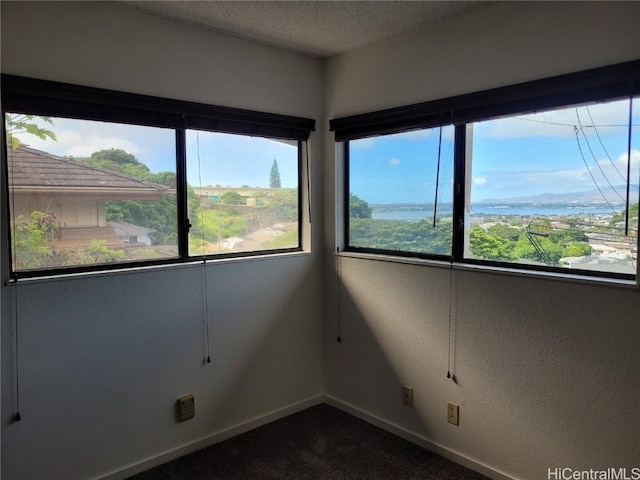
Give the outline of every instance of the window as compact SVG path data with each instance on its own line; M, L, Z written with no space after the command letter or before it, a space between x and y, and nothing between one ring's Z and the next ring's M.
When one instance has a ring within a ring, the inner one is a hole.
M445 259L454 262L635 280L637 271L639 182L640 177L640 61L608 67L389 110L331 120L331 128L345 149L345 248L350 251Z
M187 130L187 164L188 198L199 198L199 204L189 200L189 218L192 225L189 234L189 253L193 256L224 253L297 248L299 244L299 150L297 141L286 141L206 131Z
M8 177L10 200L12 266L14 271L20 271L178 257L175 133L170 129L70 119L57 117L34 117L9 112L5 117L7 134L11 143L7 148Z
M349 142L349 199L348 246L361 251L391 251L395 253L411 252L418 254L451 255L453 182L453 129L451 125L441 128L422 129L401 133L360 139Z
M177 262L205 256L209 258L299 250L301 245L299 229L302 147L315 123L311 120L141 96L2 75L5 148L3 152L10 224L11 271L13 278Z
M469 216L465 231L465 258L501 261L508 263L555 267L568 270L589 270L602 273L635 274L637 258L638 208L638 186L640 158L640 112L638 98L631 106L631 99L627 98L598 103L577 105L526 115L515 115L493 120L471 123L467 133L471 138L469 154L470 175L467 179L469 195L465 206ZM631 145L629 143L629 113L631 107L632 111Z

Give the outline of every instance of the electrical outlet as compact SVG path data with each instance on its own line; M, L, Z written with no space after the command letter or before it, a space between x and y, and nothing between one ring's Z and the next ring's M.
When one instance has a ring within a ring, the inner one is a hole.
M452 424L458 426L459 426L459 405L455 404L451 402L447 402L447 421Z
M194 396L191 394L178 398L177 402L177 406L178 420L180 422L187 420L195 416L195 401Z
M403 404L406 406L413 408L413 387L403 386Z

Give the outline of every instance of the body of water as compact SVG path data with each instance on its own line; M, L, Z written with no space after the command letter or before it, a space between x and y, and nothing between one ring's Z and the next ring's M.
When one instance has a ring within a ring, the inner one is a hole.
M611 208L605 204L595 204L591 205L542 205L538 206L532 205L474 205L471 216L494 215L507 215L530 216L534 215L553 216L597 215L611 215ZM433 217L433 207L421 209L419 208L401 207L394 209L390 206L382 208L373 208L372 217L376 219L397 220L421 220ZM451 216L453 208L449 205L444 205L438 208L437 216ZM624 206L615 206L617 212L623 212Z

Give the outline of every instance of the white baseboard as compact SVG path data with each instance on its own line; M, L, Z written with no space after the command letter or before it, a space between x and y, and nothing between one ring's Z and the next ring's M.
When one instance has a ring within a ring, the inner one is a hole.
M231 428L218 432L182 446L164 452L160 454L146 459L101 477L96 478L95 480L122 480L165 463L241 434L280 419L314 406L323 403L324 399L323 395L318 395L277 410L242 423Z
M495 480L513 480L513 478L497 470L438 444L336 398L326 395L318 395L258 417L233 427L213 434L146 459L101 477L94 480L123 480L129 477L241 434L319 404L326 403L384 430Z
M396 425L331 396L325 395L324 402L369 423L430 451L442 456L456 463L464 466L495 480L513 480L513 478L495 469L436 443Z

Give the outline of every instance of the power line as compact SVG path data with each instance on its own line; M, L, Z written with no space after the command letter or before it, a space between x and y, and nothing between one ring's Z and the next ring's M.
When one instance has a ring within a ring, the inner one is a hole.
M606 182L614 193L618 196L621 200L626 202L625 198L620 195L611 183L605 173L598 161L593 151L589 142L588 138L584 132L584 130L579 114L578 108L575 109L578 122L580 126L579 130L582 134L586 142L588 148L594 160L594 162L600 171Z
M583 153L582 148L580 144L577 126L574 125L574 130L579 151L584 164L593 182L604 201L609 207L612 211L612 213L615 213L615 209L609 202L606 197L603 193L600 187L593 176L586 160Z
M626 179L618 169L608 152L603 143L596 126L588 106L585 106L587 112L591 121L594 131L599 142L605 154L612 165L621 178L625 183L631 179Z
M565 123L548 121L529 118L517 117L512 117L512 118L523 121L546 124L570 127L572 128L576 125ZM630 126L627 124L597 124L599 125L593 124L595 125L588 125L584 128L593 128L600 127L598 128L607 127L626 127ZM631 127L635 127L640 126L640 124L631 124Z

